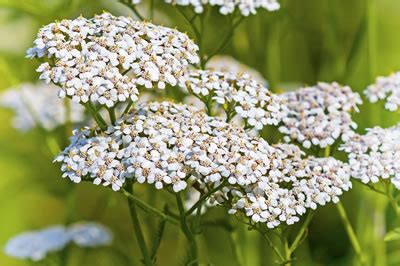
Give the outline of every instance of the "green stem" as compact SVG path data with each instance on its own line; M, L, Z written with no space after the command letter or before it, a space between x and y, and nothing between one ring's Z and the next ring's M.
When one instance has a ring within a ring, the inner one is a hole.
M128 198L128 203L133 227L139 247L141 251L143 257L144 263L146 266L150 266L154 264L153 263L146 244L143 233L140 223L136 207L136 202L129 197ZM132 194L132 187L133 186L129 185L127 187L127 191Z
M149 19L152 20L153 20L154 12L154 0L150 0L149 9Z
M206 107L206 112L208 116L213 116L213 109L212 111L213 107L213 95L209 95L209 96L206 101L203 101Z
M164 213L142 201L127 190L123 189L122 188L122 193L132 201L134 201L137 205L140 208L146 212L147 212L162 219L164 219L174 225L178 225L180 223L176 219Z
M314 215L314 211L310 211L307 215L305 220L298 232L296 236L289 249L290 253L292 254L298 247L301 243L301 242L304 238L306 231Z
M287 236L288 238L287 233L283 232L281 234L281 241L283 250L284 258L284 262L283 260L282 265L289 266L291 265L291 254L289 246Z
M107 125L103 118L101 116L95 109L92 103L90 101L83 105L87 108L86 109L92 114L92 116L98 125L101 129L101 130L105 131L107 129Z
M187 222L187 217L185 214L183 203L182 199L181 192L177 193L176 194L176 198L179 211L180 215L180 219L181 227L182 230L189 243L190 257L190 261L189 265L195 265L195 266L199 265L198 260L197 247L196 240Z
M187 216L191 215L195 210L199 207L213 194L222 188L226 185L227 181L224 181L218 186L213 189L212 189L206 193L202 195L199 199L185 214Z
M193 18L189 18L184 11L181 6L177 5L176 6L176 7L178 11L184 18L188 24L189 24L193 31L195 35L196 41L198 43L200 43L201 37L200 31L197 28L195 24L194 19L195 18L198 16L196 14Z
M232 38L234 34L235 29L239 26L244 19L246 17L242 16L231 26L231 27L228 34L227 34L222 42L218 48L212 53L207 58L204 62L203 65L205 66L210 59L221 52Z
M345 209L340 201L336 205L339 215L345 228L347 234L349 238L355 252L361 265L366 265L366 261L360 245L357 237L352 227L345 210Z
M116 118L115 109L115 105L114 107L108 108L107 108L111 122L114 126L116 123Z
M122 116L129 112L130 109L133 104L133 101L131 100L130 99L124 110L121 116Z
M143 21L144 19L144 17L140 14L136 8L136 6L135 5L130 3L123 0L119 0L119 2L125 5L130 8L133 12L139 19L139 20Z
M68 98L64 99L65 115L65 134L67 138L71 135L72 129L73 131L72 119L71 114L72 116L71 104L69 100L70 99L66 99Z
M166 220L161 220L158 226L156 233L151 250L151 258L155 263L156 259L157 253L161 243L162 238L164 234L166 224Z
M390 188L390 183L386 182L385 181L386 196L387 196L392 207L395 212L395 213L398 219L400 216L400 210L397 202L394 197L393 198L392 192Z
M269 236L263 233L262 232L262 236L267 240L268 244L281 261L285 261L285 257L284 257L276 246L269 237Z
M52 156L56 156L62 150L59 145L55 137L50 135L45 135L45 139L50 152Z

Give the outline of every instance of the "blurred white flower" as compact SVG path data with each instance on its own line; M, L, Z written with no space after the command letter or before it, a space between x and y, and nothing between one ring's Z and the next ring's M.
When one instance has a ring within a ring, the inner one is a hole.
M267 82L261 74L256 70L240 62L234 58L230 56L226 55L219 55L212 57L211 61L207 61L206 68L212 71L221 72L231 73L235 75L239 75L245 73L249 75L251 79L253 79L261 84L267 84Z
M77 245L81 247L93 247L105 245L109 245L112 240L112 235L110 231L104 226L100 224L91 222L93 223L76 223L70 226L68 232L73 242Z
M302 88L296 91L284 93L281 97L285 112L279 131L285 135L285 141L290 142L291 140L299 142L307 149L314 145L323 148L331 145L340 137L345 140L353 134L353 130L357 127L356 123L352 121L351 114L352 110L358 111L357 105L361 104L362 101L358 93L352 92L349 86L341 86L335 82L330 84L320 82L315 86Z
M400 72L398 72L386 77L377 77L375 84L368 86L364 93L366 95L370 102L374 103L379 100L386 99L385 108L390 111L396 111L400 103Z
M61 125L65 124L68 118L69 117L73 123L84 121L84 111L82 106L72 103L70 110L70 114L68 114L65 104L57 99L57 87L43 83L33 84L25 83L27 84L22 84L17 88L8 90L0 95L0 105L4 107L10 108L15 111L15 116L13 119L13 127L22 131L27 131L35 127L41 127L47 130L51 130Z
M181 78L179 83L181 87L197 97L204 102L215 103L219 104L225 110L227 117L233 118L236 114L247 122L249 127L253 127L258 130L262 129L266 125L277 125L282 118L282 113L280 102L278 96L274 95L263 85L252 79L250 75L246 73L240 74L227 73L207 70L191 70Z
M199 60L197 53L198 47L184 34L176 30L152 24L148 22L139 22L126 17L115 17L108 13L104 13L91 19L80 17L74 20L64 20L47 25L40 29L38 36L34 42L34 46L27 51L27 57L48 57L50 63L45 62L36 70L41 73L40 79L60 85L59 98L70 97L74 102L85 103L89 101L110 107L118 103L129 100L136 101L138 97L138 91L137 86L143 86L147 88L157 87L161 89L165 88L166 84L175 85L189 63L197 64Z
M264 139L250 136L241 128L205 114L193 107L165 102L142 104L104 133L97 133L89 129L84 129L74 134L69 147L56 158L62 165L63 176L77 183L84 177L92 179L95 184L109 185L115 190L119 190L124 184L126 178L135 178L136 182L153 184L158 190L168 186L176 192L186 189L190 183L198 182L205 192L223 184L223 188L211 197L211 201L221 203L225 201L229 193L236 199L230 213L241 209L256 222L265 222L272 228L283 222L290 224L298 221L300 216L309 208L315 209L319 205L332 201L336 202L343 191L348 190L351 186L348 166L332 158L319 159L313 158L303 159L301 150L296 146L285 144L271 146Z
M365 135L356 134L342 145L339 148L348 154L348 159L352 169L352 177L360 180L364 183L377 183L382 179L386 179L390 178L391 181L397 189L400 189L400 124L384 129L380 127L376 127L369 129Z
M96 247L110 244L112 239L112 235L106 227L96 223L87 223L84 222L73 224L68 227L60 225L52 226L42 230L24 232L10 239L7 243L4 250L5 254L20 259L30 259L34 261L38 261L44 259L47 255L49 253L61 250L70 243L73 242L78 246L83 247Z
M235 10L239 10L242 15L245 16L256 14L257 9L262 8L269 11L275 11L279 9L281 4L276 0L164 0L165 2L173 5L186 6L192 6L195 13L202 13L204 10L204 6L209 5L218 7L221 14L225 15L233 13ZM131 4L139 4L142 0L131 0Z
M49 252L57 251L63 249L70 240L67 230L62 226L54 226L38 231L30 231L20 234L9 240L5 247L4 252L8 255L20 259L30 259L34 261L38 261L44 259Z

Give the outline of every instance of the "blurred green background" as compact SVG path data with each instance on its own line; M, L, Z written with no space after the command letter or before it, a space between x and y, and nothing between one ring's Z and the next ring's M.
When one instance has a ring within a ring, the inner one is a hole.
M359 93L379 75L387 75L400 69L400 0L284 0L280 11L272 13L261 11L245 20L237 30L233 40L224 51L261 72L275 90L293 88L305 84L313 85L318 81L335 81L349 85ZM140 254L133 235L126 201L122 196L107 189L87 184L74 185L60 178L58 167L51 163L52 157L43 137L39 131L20 133L11 127L10 122L13 115L10 110L0 109L0 248L12 236L24 230L35 229L54 224L83 220L93 220L101 222L110 227L115 236L113 247L88 250L83 250L73 247L67 265L140 265ZM35 70L39 63L24 58L26 49L30 46L40 26L58 19L73 18L81 14L88 17L106 10L116 15L130 14L129 10L115 0L0 0L0 92L23 82L35 82L38 76ZM400 265L400 254L396 243L387 246L388 255L387 260L379 255L384 247L375 240L381 238L386 230L394 225L393 213L386 206L386 201L355 182L354 189L342 198L367 254L376 254L373 265ZM310 228L308 240L301 246L295 265L353 265L353 253L336 212L331 205L318 210ZM244 265L273 265L274 260L268 247L256 233L244 233L244 229L231 221L238 233L235 240L241 244L236 247L232 244L231 235L216 226L207 227L200 242L203 261L215 265L236 265L233 250L239 247ZM157 260L159 265L177 265L184 260L185 240L177 229L169 226ZM361 130L376 125L389 126L399 121L399 117L384 110L381 104L372 105L365 103L355 118ZM206 23L205 53L211 53L226 30L227 18L218 14L215 8ZM154 21L192 34L181 16L170 6L157 1L157 10ZM145 187L136 193L160 206L166 199L163 194ZM29 264L7 257L0 251L0 265L11 266ZM157 221L152 217L141 215L146 221L146 229L149 235L153 233ZM206 215L206 220L216 221L225 211L211 210ZM204 252L206 246L209 254Z

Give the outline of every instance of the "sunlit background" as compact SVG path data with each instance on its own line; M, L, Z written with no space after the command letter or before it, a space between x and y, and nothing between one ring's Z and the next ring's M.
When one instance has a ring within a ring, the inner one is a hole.
M400 69L400 2L396 0L282 0L282 9L275 13L261 11L245 20L237 30L233 40L224 51L259 71L275 91L288 90L305 84L312 85L319 81L334 81L351 86L353 90L361 92L380 75L387 75ZM108 226L115 233L112 247L82 249L72 246L66 265L140 265L140 255L131 227L129 214L125 197L108 189L87 184L75 185L61 178L59 167L52 163L53 156L42 133L38 130L21 133L11 126L12 111L0 108L0 248L12 236L22 231L41 228L47 225L62 224L83 220L98 221ZM116 15L133 15L126 7L113 0L0 0L0 92L24 82L37 82L38 76L35 70L40 63L25 58L25 50L30 47L38 29L45 24L65 18L75 18L81 14L88 17L106 10ZM387 227L392 227L394 222L392 210L386 208L385 200L354 181L354 189L342 198L356 230L367 253L376 254L375 265L400 265L400 255L397 243L390 243L386 248L388 252L387 262L379 261L383 245L374 240L380 238ZM223 230L216 225L207 227L203 236L199 239L202 261L215 265L236 265L238 260L232 251L240 247L243 265L274 265L272 253L260 236L241 227L232 219L230 228ZM353 265L353 252L335 209L330 205L318 209L308 233L308 238L300 248L298 253L301 257L294 265ZM161 245L157 265L179 265L184 261L186 241L180 231L167 224L167 232ZM379 103L373 106L365 101L360 113L355 115L360 131L375 125L389 126L398 122L398 115L387 112ZM190 29L173 7L156 0L157 6L153 22L191 33ZM206 22L205 53L210 53L226 30L227 20L215 10ZM161 208L169 197L144 185L137 193L144 199ZM150 237L157 228L157 219L151 216L142 215L146 222L145 230ZM207 212L204 219L216 224L226 211L215 209ZM11 266L29 264L9 257L0 252L0 265ZM144 3L140 8L145 13L147 7ZM236 234L229 234L230 230L236 230Z

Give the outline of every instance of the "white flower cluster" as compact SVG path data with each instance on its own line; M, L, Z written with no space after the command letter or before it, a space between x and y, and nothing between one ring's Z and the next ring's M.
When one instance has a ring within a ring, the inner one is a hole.
M164 102L158 103L142 104L114 126L109 128L104 134L97 134L87 129L75 133L71 145L55 159L62 162L63 176L75 181L81 180L84 176L88 176L97 184L111 185L114 190L120 189L126 178L133 177L139 183L154 184L157 190L170 185L175 192L183 191L189 184L197 181L211 189L227 182L222 195L213 198L219 202L225 198L227 192L242 199L233 205L234 210L246 208L246 212L256 222L268 222L270 227L275 227L281 222L292 223L298 220L297 215L303 214L306 208L314 208L331 200L336 201L338 196L350 187L349 176L346 166L332 158L303 160L299 149L293 145L270 146L265 140L249 136L240 128L204 114L192 107ZM259 211L245 203L252 199L252 195L262 198L267 207L261 217L252 215L249 208L260 215Z
M231 73L236 75L246 73L250 75L252 79L253 79L262 84L266 84L267 83L263 76L256 70L244 64L232 57L227 55L219 55L212 57L211 61L208 61L206 65L206 69L208 69L212 71L224 72Z
M169 4L183 6L193 6L195 13L202 13L204 10L204 6L208 5L215 6L219 7L219 12L223 15L227 15L232 13L239 8L241 14L244 16L248 16L252 14L256 14L257 9L261 8L265 9L269 11L275 11L280 9L280 3L276 0L163 0ZM132 4L139 4L142 0L132 0Z
M94 223L77 223L67 227L59 225L55 226L52 226L42 230L25 232L14 237L7 242L4 250L7 255L20 259L30 259L34 261L38 261L44 259L48 253L59 251L72 242L81 247L96 247L111 244L112 236L109 230L100 224Z
M179 83L181 87L205 102L215 102L222 106L227 114L231 116L237 115L246 120L248 124L258 130L262 129L264 125L277 125L282 118L282 107L278 96L274 95L264 86L251 78L249 74L245 73L241 74L236 74L204 70L191 70L181 78Z
M386 129L378 127L370 128L365 135L356 134L341 146L340 149L348 153L349 164L351 165L352 171L352 177L360 180L364 183L375 183L379 182L380 178L385 179L391 178L391 181L397 189L400 189L400 124Z
M69 114L64 103L58 100L55 86L39 83L41 84L26 84L21 84L18 88L6 90L0 97L0 105L14 110L15 116L13 119L13 126L17 129L23 131L27 131L35 127L41 127L47 130L51 130L65 123L69 118L74 123L80 122L84 120L84 111L82 106L72 103L71 106Z
M386 77L379 77L376 79L376 83L369 86L367 88L364 92L370 102L374 103L379 100L386 99L385 108L390 111L396 111L400 103L400 72L398 72Z
M312 157L305 159L301 159L301 151L297 146L288 144L280 144L273 146L276 150L276 155L270 159L273 166L268 175L263 175L258 182L245 188L244 193L239 193L239 200L235 203L230 211L233 215L238 210L243 210L247 216L251 218L252 222L265 222L268 228L274 228L283 222L289 225L299 221L299 217L306 212L307 208L316 209L318 205L324 205L329 202L338 203L340 194L350 189L352 185L350 181L350 169L348 165L334 159L330 157L326 158L316 158Z
M296 91L281 94L282 104L286 106L284 117L282 120L282 124L279 128L280 132L286 135L284 139L287 143L291 140L299 142L307 149L314 145L323 148L333 144L341 135L344 141L353 134L353 130L357 127L356 123L352 121L351 114L352 110L358 111L357 105L361 104L362 101L358 93L352 92L351 88L347 86L341 86L335 82L330 84L320 82L315 86L302 88Z
M187 36L179 31L145 22L136 21L126 17L115 17L108 13L104 13L91 19L80 17L73 20L64 20L47 25L40 29L38 36L34 43L34 47L29 49L27 53L27 57L47 57L49 62L42 63L36 71L41 72L40 78L48 82L52 81L60 86L59 97L70 97L73 101L83 103L90 101L111 107L118 103L130 99L135 102L138 97L138 86L165 88L166 84L175 85L189 63L199 63L199 58L197 54L198 46L191 41Z

